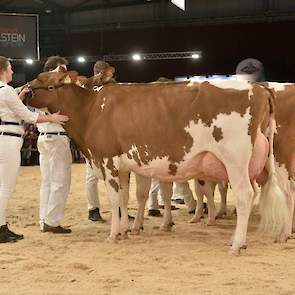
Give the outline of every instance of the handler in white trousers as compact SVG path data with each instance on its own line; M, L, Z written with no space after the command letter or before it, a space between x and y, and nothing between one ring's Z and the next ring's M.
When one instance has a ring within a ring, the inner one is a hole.
M194 200L193 194L189 186L189 183L187 182L178 183L180 182L174 182L173 187L173 193L172 200L173 200L177 202L175 203L180 203L176 201L178 200L183 200L185 205L186 205L188 210L191 214L195 212L196 204L197 204L195 198Z
M9 229L6 222L6 210L9 199L15 188L18 173L20 164L20 151L23 141L24 128L21 121L23 120L29 123L44 122L50 122L61 123L67 121L68 117L56 114L48 115L38 114L27 109L13 88L6 83L12 82L12 76L13 72L9 61L6 57L0 56L0 140L0 243L15 242L18 240L23 239L23 235L16 234ZM20 94L21 99L29 90L28 88L24 88Z
M41 232L50 232L58 234L66 234L71 233L71 229L65 228L60 225L64 215L66 201L70 190L72 156L70 148L70 141L63 127L59 124L47 123L37 124L38 131L40 132L38 139L37 145L40 155L41 184L40 191L40 209L39 213L40 221L39 220ZM48 58L44 66L44 72L67 70L67 60L59 56L53 56Z
M151 185L147 202L148 211L148 215L151 216L161 216L161 214L159 208L162 208L164 204L162 198L159 194L160 188L160 183L157 179L152 179ZM196 201L193 196L192 192L190 189L188 182L180 183L174 182L173 185L173 194L172 199L183 199L185 204L186 204L188 210L191 214L195 212L196 205Z
M106 221L101 217L100 212L100 203L98 189L98 178L95 174L93 169L90 164L88 160L86 158L86 177L85 188L87 201L88 213L88 219L92 221L96 221L102 223Z

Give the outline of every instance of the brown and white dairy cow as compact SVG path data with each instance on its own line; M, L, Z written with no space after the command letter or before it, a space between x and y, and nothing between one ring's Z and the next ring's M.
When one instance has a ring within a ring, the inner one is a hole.
M191 83L186 82L176 83L120 84L110 84L103 86L96 92L81 88L73 84L64 84L65 73L42 73L30 85L34 95L30 100L30 105L40 108L47 107L51 112L59 110L70 117L70 121L64 126L86 155L103 172L112 208L112 222L110 238L115 240L120 232L120 225L118 208L121 204L120 194L125 188L126 179L125 175L132 171L145 177L151 177L164 181L183 181L194 178L217 181L229 181L237 200L237 225L231 249L233 254L238 254L241 248L245 245L248 220L254 194L252 182L258 177L266 163L269 145L264 133L271 119L272 94L262 86L240 81L223 81L219 83ZM287 213L287 206L283 194L277 196L285 207L275 212L280 224L279 234L285 232L284 217ZM268 205L273 206L273 196L268 201ZM275 126L271 125L271 131Z
M144 216L144 211L149 191L151 184L151 179L147 179L136 175L136 195L137 199L138 207L137 213L132 227L131 233L136 235L140 234L140 230L143 229ZM109 83L117 83L113 77L115 69L110 66L102 71L98 74L87 79L79 79L77 84L83 87L96 91L100 89L99 87L105 85ZM160 182L160 190L161 194L164 204L164 212L163 221L161 226L161 230L170 231L174 223L172 219L171 208L172 187L172 183ZM129 187L126 188L122 197L124 199L124 203L127 205L129 197ZM101 178L103 178L100 169L96 169L96 174ZM120 238L124 239L126 236L122 231L121 227L121 234ZM126 207L122 210L125 212ZM127 224L125 221L125 225Z
M289 210L288 227L288 235L291 235L293 220L293 232L295 229L294 202L295 198L295 84L287 83L268 82L262 84L275 91L276 99L275 105L276 109L275 114L277 128L274 137L274 153L278 184L283 191L287 198ZM260 205L263 208L268 201L267 197L264 193L266 183L268 175L269 167L266 167L256 181L262 186L262 195ZM204 182L205 189L205 193L210 199L214 192L215 186L213 182ZM262 214L266 214L265 218L263 223L272 224L276 226L274 221L272 219L272 213L262 210ZM222 208L226 208L226 194L221 194L221 204ZM208 210L214 212L215 210L214 203L208 201ZM277 206L278 210L281 205L278 202ZM262 228L266 225L262 224Z
M294 219L295 182L295 84L269 82L267 83L263 83L276 92L276 108L275 115L277 126L274 138L274 146L275 168L277 172L277 177L278 183L281 189L287 197L289 210L288 229L288 234L291 235L292 229L292 219ZM259 182L263 184L261 206L263 207L267 201L267 197L264 197L263 192L264 190L269 189L267 183L265 186L266 178L266 174L269 174L269 168L258 178ZM263 226L267 226L267 224L274 224L272 218L272 212L266 212L266 216ZM293 229L295 229L295 223L293 220ZM261 214L265 213L263 210ZM280 204L277 205L279 208Z

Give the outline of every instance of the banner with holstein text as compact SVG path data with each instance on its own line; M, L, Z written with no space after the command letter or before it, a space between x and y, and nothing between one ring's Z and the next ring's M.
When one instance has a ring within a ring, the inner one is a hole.
M0 14L0 55L8 57L14 59L25 59L30 58L35 60L39 59L38 28L38 15L8 14Z

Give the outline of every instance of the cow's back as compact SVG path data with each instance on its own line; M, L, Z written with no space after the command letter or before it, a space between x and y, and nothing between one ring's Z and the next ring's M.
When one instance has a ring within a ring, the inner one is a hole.
M192 123L197 124L201 123L206 127L212 126L214 120L221 114L228 116L235 113L242 117L248 112L251 116L248 133L251 137L252 144L255 140L256 132L260 127L265 130L269 114L269 94L263 87L243 82L237 82L228 89L225 81L220 85L207 82L201 83L161 83L139 84L118 84L106 85L97 93L98 97L96 105L90 114L90 122L88 138L89 147L98 150L96 154L100 154L107 158L129 152L135 145L143 163L147 163L156 157L167 157L173 162L180 162L185 154L189 152L193 144L193 138L187 131L187 127Z

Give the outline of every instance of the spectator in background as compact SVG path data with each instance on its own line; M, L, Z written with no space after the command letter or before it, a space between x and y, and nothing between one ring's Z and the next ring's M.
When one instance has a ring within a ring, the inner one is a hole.
M85 188L87 200L88 214L88 219L95 222L105 222L100 213L100 206L99 195L97 187L98 183L98 178L90 164L86 159L86 186ZM106 61L98 60L95 64L93 69L94 75L99 77L104 74L103 70L105 70L111 67ZM106 74L111 75L102 80L108 81L108 83L114 83L115 81L113 77L114 69L112 71L108 71ZM128 215L129 220L135 218L132 216ZM93 87L96 85L90 85Z
M22 149L22 165L26 166L31 165L33 164L32 160L33 160L32 154L33 156L33 150L36 146L38 135L38 134L34 125L32 124L30 124L25 127L24 139L24 143Z

